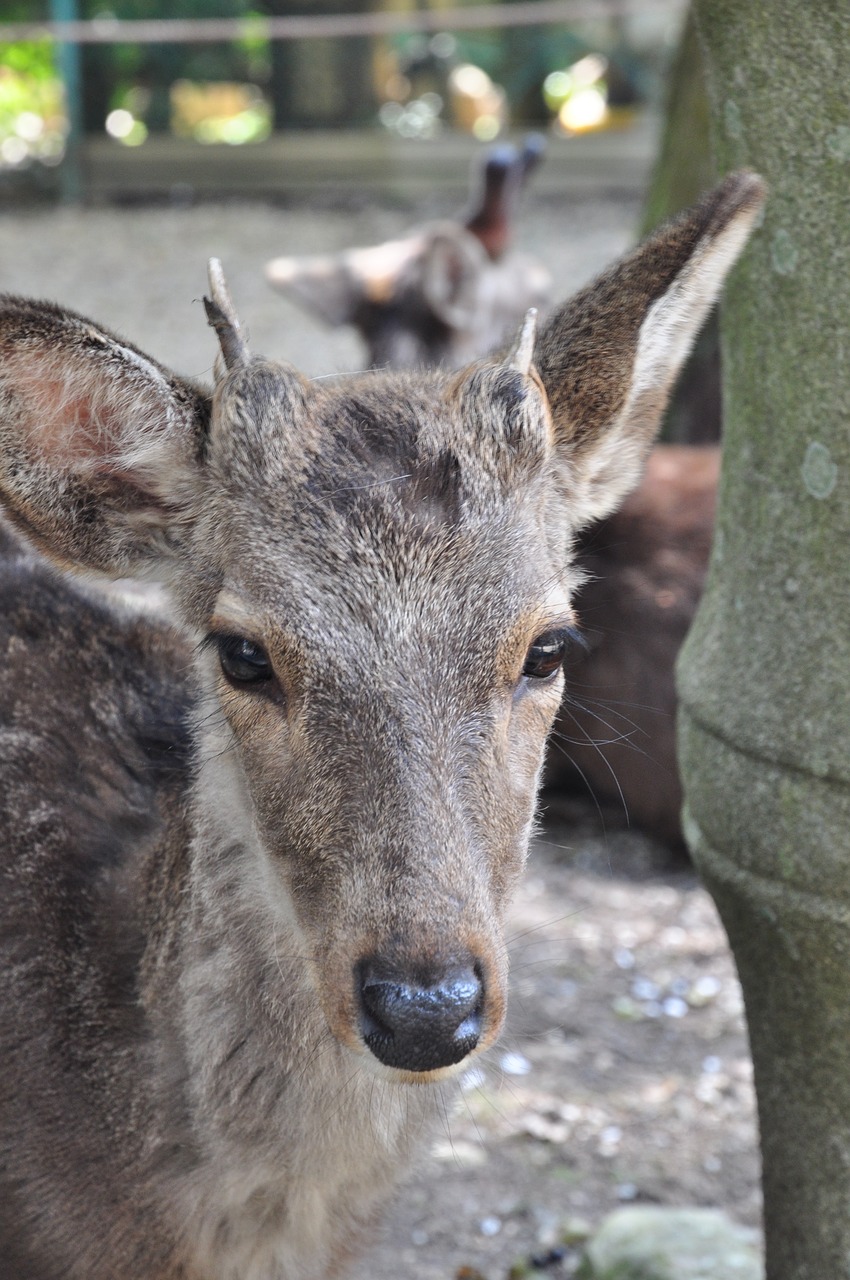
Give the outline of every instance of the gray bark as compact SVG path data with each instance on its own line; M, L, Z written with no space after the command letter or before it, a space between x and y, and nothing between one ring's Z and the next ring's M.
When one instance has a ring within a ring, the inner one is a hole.
M728 289L722 314L725 452L718 525L708 589L680 664L680 751L686 790L685 827L696 861L714 894L734 948L746 1000L761 1124L768 1280L834 1280L850 1276L850 573L850 473L848 275L850 264L850 8L844 0L697 0L709 78L719 170L748 166L763 173L771 189L766 215Z

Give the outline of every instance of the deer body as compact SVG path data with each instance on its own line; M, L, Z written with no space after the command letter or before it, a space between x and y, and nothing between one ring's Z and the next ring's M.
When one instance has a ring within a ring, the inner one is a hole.
M762 196L757 178L740 174L555 316L536 343L528 322L512 352L454 374L378 375L310 385L291 368L249 355L218 270L207 309L222 349L212 397L74 313L10 297L0 307L0 498L19 532L63 566L169 579L182 634L104 602L29 552L9 551L0 586L8 612L2 679L4 878L0 917L5 1002L0 1043L0 1250L10 1280L312 1280L336 1274L370 1228L440 1109L452 1076L499 1035L505 1007L504 913L526 853L546 733L557 710L572 619L570 549L575 530L612 507L635 481L686 342L660 343L672 322L694 333L746 237Z

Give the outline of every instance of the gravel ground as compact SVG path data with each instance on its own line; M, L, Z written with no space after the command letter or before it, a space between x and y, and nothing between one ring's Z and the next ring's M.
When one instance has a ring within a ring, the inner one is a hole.
M460 1276L502 1280L516 1262L575 1235L622 1202L718 1205L746 1224L758 1221L757 1157L751 1070L734 967L712 904L688 870L671 867L665 852L633 832L602 833L591 807L552 812L512 914L513 1004L503 1047L467 1076L457 1110L446 1118L431 1155L388 1212L383 1235L355 1273L370 1280L448 1280ZM277 254L374 243L427 218L453 213L435 198L428 206L275 209L250 205L35 211L0 214L0 289L54 299L94 317L185 375L208 378L215 349L200 306L207 256L220 255L255 350L284 357L312 376L359 367L362 356L351 333L329 334L266 288L261 271L264 260ZM565 200L530 203L523 221L522 246L546 260L556 281L556 296L565 296L629 245L637 217L637 201ZM569 1275L575 1257L569 1250L549 1275Z

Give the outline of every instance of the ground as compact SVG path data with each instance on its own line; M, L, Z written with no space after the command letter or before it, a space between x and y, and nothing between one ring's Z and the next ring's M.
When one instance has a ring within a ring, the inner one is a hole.
M365 1280L452 1280L467 1267L491 1280L504 1280L514 1263L545 1252L623 1202L721 1206L746 1225L759 1221L758 1170L751 1069L734 966L712 903L691 870L636 833L620 830L623 814L613 817L604 832L592 805L550 804L544 836L538 840L511 916L512 990L509 1025L500 1047L465 1077L462 1096L420 1169L389 1211L381 1240L354 1272ZM427 217L451 214L436 194L430 203L377 208L371 204L282 209L238 204L123 209L31 210L0 214L0 289L60 301L117 330L181 373L208 378L215 348L200 307L208 255L221 256L254 350L287 358L312 376L360 366L361 354L351 333L329 334L270 291L262 279L262 262L278 254L377 242ZM527 202L522 246L546 259L556 281L556 297L565 297L629 245L638 215L637 197L594 198L585 192L578 197ZM569 1273L574 1256L570 1251L550 1272L555 1278Z
M671 865L667 852L635 832L603 829L592 809L579 805L550 812L510 918L512 977L508 1029L498 1050L467 1075L457 1111L447 1119L421 1172L393 1206L381 1243L356 1274L374 1280L451 1280L467 1267L490 1280L505 1280L511 1267L567 1241L623 1203L722 1207L742 1224L757 1225L760 1208L752 1075L743 1022L741 994L725 937L710 898L686 864ZM577 1255L570 1249L549 1275L568 1275Z

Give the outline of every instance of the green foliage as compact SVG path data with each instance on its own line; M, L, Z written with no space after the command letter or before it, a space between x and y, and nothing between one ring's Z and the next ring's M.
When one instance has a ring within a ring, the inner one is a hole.
M64 107L61 83L56 74L52 47L49 41L0 44L0 168L21 165L34 158L53 163L61 157L64 143Z

